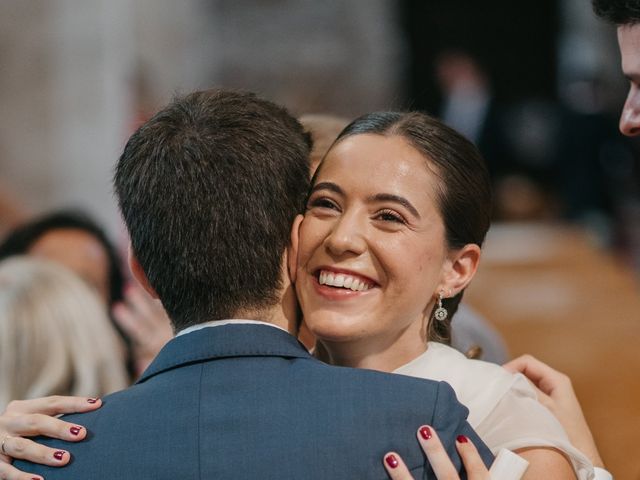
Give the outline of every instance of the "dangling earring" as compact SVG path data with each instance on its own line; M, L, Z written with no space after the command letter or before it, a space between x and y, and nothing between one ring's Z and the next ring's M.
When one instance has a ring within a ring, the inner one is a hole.
M447 319L448 315L447 309L443 307L442 301L443 297L442 293L439 293L438 300L438 306L435 311L434 314L434 318L439 321L444 321Z

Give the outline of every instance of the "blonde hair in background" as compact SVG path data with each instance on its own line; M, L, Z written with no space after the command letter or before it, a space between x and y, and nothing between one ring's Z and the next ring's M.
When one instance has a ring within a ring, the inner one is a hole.
M16 256L0 262L0 412L12 399L25 399L53 395L69 395L100 396L126 387L128 383L124 362L124 350L96 293L72 272L61 266L42 260Z

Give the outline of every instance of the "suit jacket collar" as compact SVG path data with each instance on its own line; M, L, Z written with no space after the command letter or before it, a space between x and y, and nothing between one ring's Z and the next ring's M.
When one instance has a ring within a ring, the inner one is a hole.
M231 324L216 327L206 328L179 336L167 343L136 383L141 383L162 372L188 364L211 360L219 358L258 356L269 356L310 358L311 356L304 346L293 336L279 329L266 325L244 324Z

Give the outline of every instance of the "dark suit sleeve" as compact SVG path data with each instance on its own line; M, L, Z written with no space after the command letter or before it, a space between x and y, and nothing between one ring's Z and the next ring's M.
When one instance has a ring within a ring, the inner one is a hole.
M440 382L438 392L432 425L435 429L444 446L458 471L462 471L462 463L455 446L455 440L458 435L464 435L470 439L476 447L486 466L489 468L493 462L494 456L486 445L468 423L466 419L468 415L468 409L458 401L451 386L444 382ZM460 478L466 478L466 474L464 476Z

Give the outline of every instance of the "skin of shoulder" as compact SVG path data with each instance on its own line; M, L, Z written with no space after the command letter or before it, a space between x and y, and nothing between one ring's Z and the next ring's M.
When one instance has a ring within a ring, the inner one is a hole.
M524 480L534 480L544 478L547 480L571 480L576 479L574 471L568 459L561 453L557 450L552 448L526 448L515 451L530 463L525 475L521 478Z

